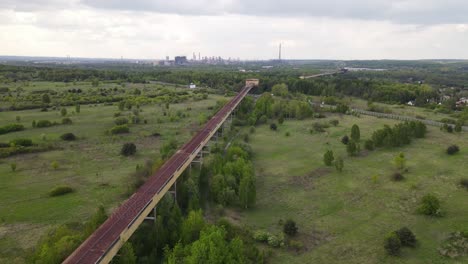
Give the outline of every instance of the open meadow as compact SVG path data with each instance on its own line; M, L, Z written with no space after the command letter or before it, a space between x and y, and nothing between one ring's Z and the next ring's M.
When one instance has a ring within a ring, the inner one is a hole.
M74 105L65 107L67 114L63 115L61 106L44 112L39 109L0 112L0 124L5 125L15 123L24 125L25 130L0 135L0 143L7 143L20 138L31 139L34 145L48 146L49 150L40 152L12 155L0 159L0 263L23 263L28 250L51 228L69 222L83 222L96 212L97 208L102 204L109 212L126 198L133 189L131 177L137 166L143 167L148 161L153 162L160 156L160 148L167 142L174 138L179 145L185 142L213 112L218 101L229 99L223 96L208 93L203 98L186 89L153 85L131 85L123 89L134 91L135 87L142 89L144 98L145 91L152 93L159 91L180 92L184 97L178 102L166 103L163 98L154 97L154 101L146 101L138 106L135 102L131 108L119 109L118 103L96 104L81 105L78 114ZM116 119L127 119L130 132L122 134L113 134L109 132L115 125ZM128 142L135 143L137 151L136 155L128 157L120 155L122 145ZM62 196L50 197L49 192L57 186L71 187L73 192ZM51 84L38 83L35 88L57 90L61 92L65 92L63 83ZM32 127L32 122L46 119L57 124L49 127ZM73 141L64 141L59 137L66 133L72 133L78 138ZM62 124L62 119L67 117L72 120L72 124ZM133 94L121 93L124 98L132 98ZM90 85L81 89L92 89ZM118 84L107 85L112 88ZM28 87L23 87L24 94Z
M292 218L300 228L296 239L304 246L298 251L290 249L272 249L271 263L467 263L467 258L451 260L439 254L438 249L451 232L468 230L468 191L459 185L460 179L467 177L468 163L468 137L466 133L450 134L430 126L424 139L413 139L410 145L396 148L382 148L372 151L365 150L362 142L360 155L350 158L341 139L344 135L350 135L352 124L358 124L361 132L361 142L370 138L373 132L385 124L392 125L397 121L364 116L359 117L343 115L329 114L325 119L287 120L274 131L267 125L258 126L255 133L249 136L254 155L254 164L257 177L257 202L254 209L240 213L241 222L255 230L263 230L276 234L282 233L282 222ZM400 257L388 256L384 249L384 239L388 233L406 226L413 231L418 241L416 248L404 248ZM436 195L441 201L443 217L430 217L416 213L421 197L429 193ZM396 170L392 161L400 152L404 152L407 162L403 181L392 181L391 176ZM344 160L344 170L340 172L324 165L323 156L327 150L333 150L335 158L341 156ZM339 120L338 126L331 126L322 133L310 132L315 122L326 123L333 119ZM457 144L462 151L452 157L446 154L447 146Z

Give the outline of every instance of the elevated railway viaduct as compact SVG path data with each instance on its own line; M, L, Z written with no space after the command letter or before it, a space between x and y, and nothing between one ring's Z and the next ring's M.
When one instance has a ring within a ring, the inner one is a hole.
M184 145L152 176L135 193L113 212L111 216L89 237L62 263L68 264L109 263L123 245L130 237L153 210L162 198L176 182L179 177L183 172L194 160L204 147L221 127L226 120L258 81L254 84L248 80L245 87L229 102L215 114L199 132L188 142Z

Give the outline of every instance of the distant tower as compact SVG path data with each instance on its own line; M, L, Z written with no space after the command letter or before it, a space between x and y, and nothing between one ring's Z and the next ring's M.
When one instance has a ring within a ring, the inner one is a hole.
M199 51L198 56L199 60L201 60L201 53Z
M281 50L282 46L280 42L279 47L279 59L281 62Z

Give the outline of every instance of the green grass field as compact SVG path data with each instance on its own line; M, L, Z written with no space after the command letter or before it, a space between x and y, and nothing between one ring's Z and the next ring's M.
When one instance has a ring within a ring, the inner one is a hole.
M130 134L110 135L104 133L114 126L114 113L119 111L117 106L93 105L82 105L80 114L74 113L75 107L67 107L68 115L74 122L70 125L61 125L45 128L32 128L31 121L45 119L60 122L63 118L58 111L41 112L37 109L33 110L9 112L0 112L0 124L16 123L16 116L20 116L21 122L27 129L23 131L0 135L0 142L7 142L16 138L31 138L35 144L54 144L58 150L39 153L19 155L0 159L0 263L22 263L26 250L35 245L38 239L52 227L68 222L82 222L87 220L101 204L110 211L125 199L130 183L130 174L134 172L137 164L142 165L148 160L155 160L159 155L159 149L164 142L174 137L179 144L185 143L200 126L200 115L207 116L214 111L207 108L214 106L218 100L229 99L218 95L209 95L208 99L199 101L189 100L183 103L171 104L168 110L163 109L164 104L142 105L140 117L148 123L130 124ZM58 197L48 197L48 193L53 187L67 184L75 189L73 193ZM134 142L137 147L137 154L131 158L118 155L124 142ZM78 137L78 141L68 142L62 141L59 136L70 131ZM187 116L171 122L169 115L174 116L179 110ZM56 160L60 166L55 171L50 164ZM122 111L122 115L130 119L131 111ZM15 173L10 167L11 162L18 164ZM152 136L157 132L162 136ZM168 116L163 115L164 111L168 112Z
M359 157L348 157L340 140L343 135L349 134L352 124L359 124L361 132L361 141L370 137L373 131L385 124L393 125L396 121L363 116L359 117L335 115L325 119L297 121L287 121L274 132L266 125L257 128L250 141L254 152L254 161L257 177L257 204L255 208L241 214L242 222L254 230L261 229L280 234L282 228L277 222L291 218L298 223L299 231L297 239L304 243L304 250L298 253L285 249L274 249L271 263L467 263L468 259L451 260L440 256L437 249L450 232L468 229L468 192L457 185L459 180L467 177L468 163L468 134L449 134L429 126L426 138L415 140L408 146L392 149L381 149L371 152L364 151ZM420 242L415 249L404 248L401 257L388 257L384 251L383 242L386 234L404 226L410 227ZM420 198L427 193L433 193L440 198L445 216L438 218L427 217L416 213ZM401 182L392 182L389 177L395 170L392 160L400 152L406 153L408 172L403 175L407 178ZM336 156L342 156L345 161L344 172L338 173L333 167L327 168L323 162L323 155L327 149L333 150ZM308 131L314 122L326 122L332 119L340 120L339 126L328 128L326 133L312 134ZM462 151L454 156L449 156L444 152L450 144L457 144ZM287 138L285 132L291 132Z
M428 119L436 121L440 121L444 119L455 119L449 114L440 113L433 110L421 107L417 107L401 104L403 105L396 104L392 105L378 102L373 102L374 105L390 111L393 114L406 116L420 118ZM368 110L368 103L366 100L354 97L347 97L343 100L352 108L355 108L364 110ZM311 96L315 102L320 102L321 97L317 96Z

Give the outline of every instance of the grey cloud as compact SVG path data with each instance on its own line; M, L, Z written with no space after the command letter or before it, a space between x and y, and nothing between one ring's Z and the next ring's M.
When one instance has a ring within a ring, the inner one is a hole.
M187 15L211 15L234 14L286 17L297 16L325 17L349 19L374 20L384 20L396 23L415 24L466 23L468 19L468 0L447 0L443 1L437 0L330 0L323 1L311 0L291 0L287 1L273 0L150 0L136 0L132 1L120 0L80 0L85 5L95 8L135 11L143 11Z
M25 1L19 0L0 0L0 9L7 9L11 10L28 12L40 10L53 9L63 9L71 6L79 0L29 0Z

